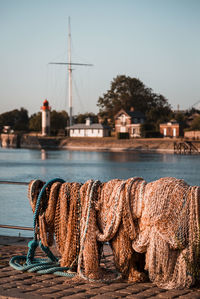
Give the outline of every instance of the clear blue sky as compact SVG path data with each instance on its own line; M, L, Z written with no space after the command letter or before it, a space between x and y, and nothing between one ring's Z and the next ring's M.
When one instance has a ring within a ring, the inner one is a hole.
M0 113L23 107L29 111L29 115L39 111L44 99L48 99L52 108L58 110L68 109L68 77L67 68L63 66L47 65L52 61L67 61L68 15L71 19L72 49L72 61L83 63L93 63L94 67L74 67L73 76L73 101L74 113L98 112L97 104L98 98L107 92L113 79L118 75L124 75L138 78L148 87L152 88L155 93L159 93L165 96L175 110L179 104L181 109L187 109L200 99L200 0L0 0Z

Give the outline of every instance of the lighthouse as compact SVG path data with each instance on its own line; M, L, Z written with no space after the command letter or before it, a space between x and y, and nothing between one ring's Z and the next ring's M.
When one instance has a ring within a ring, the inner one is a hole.
M41 107L42 113L42 136L45 136L50 135L50 110L49 103L46 98L43 103L43 106Z

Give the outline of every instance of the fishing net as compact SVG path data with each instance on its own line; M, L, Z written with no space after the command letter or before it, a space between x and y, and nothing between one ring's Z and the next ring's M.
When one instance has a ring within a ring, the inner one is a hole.
M75 183L66 183L56 182L46 189L41 201L37 223L37 235L45 246L52 246L55 237L56 244L61 256L60 266L70 267L77 271L79 276L93 280L102 279L102 273L100 264L103 242L109 242L113 252L116 269L121 272L123 277L131 281L144 281L149 276L150 280L165 289L188 287L194 284L200 273L200 257L199 212L200 188L196 186L190 186L183 181L173 178L164 178L148 184L141 178L136 177L126 180L115 179L104 183L91 180L83 184ZM38 195L44 183L38 179L29 183L29 199L34 212Z
M186 287L192 286L199 275L200 248L199 245L199 212L200 188L187 185L184 181L173 178L163 178L146 185L144 196L144 207L139 222L139 232L136 239L133 242L133 247L136 252L146 252L146 265L145 267L148 272L150 280L154 282L160 287L168 289Z

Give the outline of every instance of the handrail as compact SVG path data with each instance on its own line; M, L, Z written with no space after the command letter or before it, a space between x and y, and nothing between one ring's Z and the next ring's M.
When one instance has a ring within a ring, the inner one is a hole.
M0 184L9 184L22 185L27 185L30 183L28 182L23 182L9 181L0 181Z
M6 225L0 224L0 228L12 229L23 230L33 231L33 228L31 227L18 226L10 225ZM27 185L30 183L26 182L22 182L10 181L0 181L0 184L8 184L23 185Z
M0 228L14 229L23 230L33 231L33 228L31 227L15 226L11 225L6 225L0 224Z

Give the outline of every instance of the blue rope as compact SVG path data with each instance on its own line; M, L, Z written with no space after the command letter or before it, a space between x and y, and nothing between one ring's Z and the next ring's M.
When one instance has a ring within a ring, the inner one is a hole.
M70 268L64 267L60 267L58 261L57 263L53 262L51 262L47 259L39 259L34 258L32 261L32 264L27 265L26 262L26 256L13 256L9 262L9 265L16 270L20 271L25 272L25 271L33 273L34 272L41 274L50 274L52 273L56 275L69 277L73 277L77 274L75 272L73 273L74 272L69 273Z
M56 258L49 248L49 247L44 246L41 242L37 240L36 227L36 223L38 218L40 202L46 188L56 182L64 183L64 180L60 179L61 178L57 178L49 181L43 186L38 196L38 197L34 214L33 224L34 228L34 236L33 240L28 243L28 251L27 256L13 256L9 262L10 266L19 271L43 274L54 274L60 276L64 276L70 278L74 277L78 273L70 271L73 269L66 267L60 267L60 265L57 256ZM87 217L86 223L86 227L84 232L83 243L84 243L89 221L90 212L92 201L92 196L94 188L98 185L99 181L91 181L90 191L89 194L90 198ZM112 280L95 280L85 277L80 268L81 277L85 279L89 279L89 281L100 282L110 282L118 280L121 278L121 274L115 271L112 273L117 273L117 277ZM35 258L35 252L38 246L42 249L43 252L47 255L48 259ZM84 249L84 244L82 244L81 251ZM81 259L83 257L80 257L82 254L78 257Z
M54 178L56 179L52 179L48 181L48 182L44 184L38 196L36 205L34 214L33 219L34 236L35 241L37 239L36 232L36 222L38 218L39 210L40 203L43 195L47 187L51 186L53 183L57 182L64 183L64 180L59 178Z
M42 274L53 273L60 276L74 277L77 274L72 272L70 273L64 271L72 270L67 267L60 267L58 260L51 251L48 247L44 246L41 242L37 240L36 227L36 223L38 218L39 212L40 203L43 195L47 187L51 186L53 183L57 182L64 183L64 179L56 178L45 183L40 192L38 196L35 210L33 218L34 237L33 240L28 243L28 251L27 256L18 256L12 257L10 261L9 260L9 265L15 269L21 271L36 272ZM48 259L43 259L35 258L35 251L39 245L43 252L47 255Z

